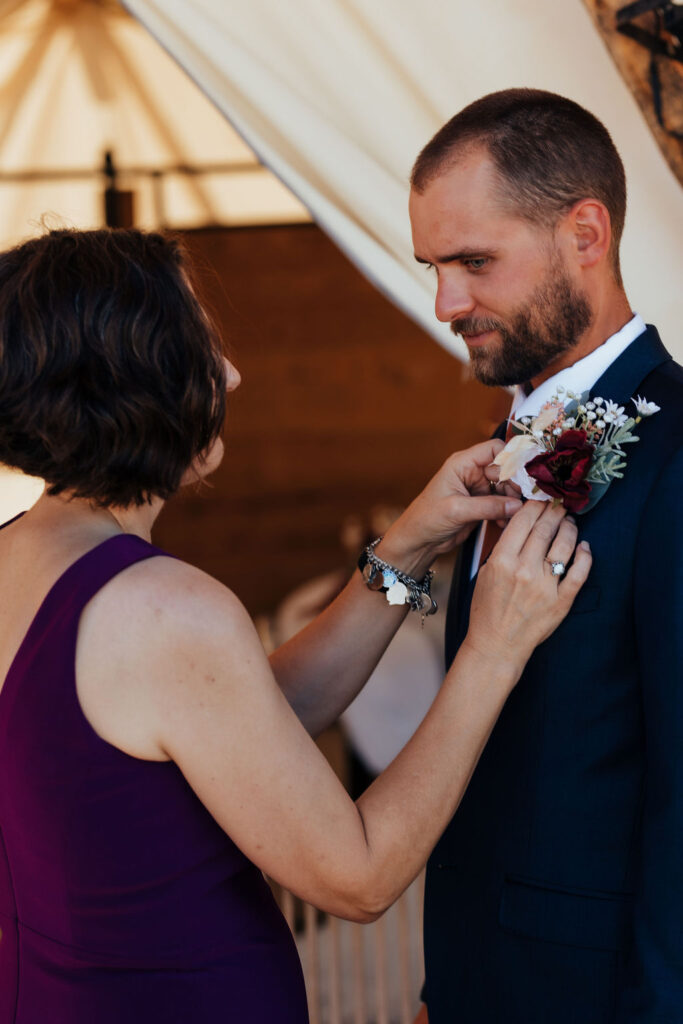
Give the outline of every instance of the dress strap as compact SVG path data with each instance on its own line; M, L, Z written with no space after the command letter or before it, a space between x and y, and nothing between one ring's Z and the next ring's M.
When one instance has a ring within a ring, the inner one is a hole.
M48 615L54 614L55 605L61 608L68 614L79 613L83 608L100 589L120 572L138 562L157 556L174 557L133 534L118 534L104 541L83 555L66 570L53 586L45 600L41 612L49 603Z
M4 684L0 690L0 703L10 700L14 690L41 643L56 632L64 633L70 629L75 642L80 616L85 606L100 589L120 572L137 562L156 556L175 557L136 536L129 534L118 534L102 542L84 554L65 570L48 591L30 625L8 671Z
M10 519L0 524L0 530L10 525L18 520L26 514L22 511Z

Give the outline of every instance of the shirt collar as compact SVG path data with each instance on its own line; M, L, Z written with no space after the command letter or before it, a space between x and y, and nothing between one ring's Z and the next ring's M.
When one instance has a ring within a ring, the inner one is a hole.
M524 416L536 416L546 402L556 395L559 386L578 395L590 390L606 370L647 327L639 314L635 314L631 320L596 349L571 366L560 371L540 385L528 395L521 386L517 387L514 397L510 416L518 419Z

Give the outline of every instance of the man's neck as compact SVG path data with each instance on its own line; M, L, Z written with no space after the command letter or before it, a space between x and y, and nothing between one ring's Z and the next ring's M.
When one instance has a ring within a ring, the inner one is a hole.
M532 390L564 369L571 366L588 355L603 344L609 338L620 330L634 315L625 294L621 291L618 296L618 301L609 303L602 309L598 310L589 328L581 337L576 345L564 353L554 361L540 374L530 382Z

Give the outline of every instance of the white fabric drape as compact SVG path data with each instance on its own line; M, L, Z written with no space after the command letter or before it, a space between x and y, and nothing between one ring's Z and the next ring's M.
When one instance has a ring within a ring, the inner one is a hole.
M645 319L657 323L669 348L683 358L680 332L683 217L680 190L580 0L555 5L543 0L419 0L248 0L126 0L126 5L203 88L261 158L304 203L322 228L329 233L371 280L444 345L464 357L464 346L433 318L433 281L413 262L406 206L409 170L417 152L438 127L461 106L488 91L513 85L543 87L568 95L595 112L608 125L625 160L630 189L630 205L623 251L624 276L630 300Z
M0 0L0 248L4 249L33 234L44 215L49 226L99 227L104 219L103 189L107 183L102 173L105 151L110 151L119 174L117 187L134 192L134 224L144 228L186 228L222 225L289 222L309 219L306 211L271 173L262 167L230 124L143 26L114 0Z

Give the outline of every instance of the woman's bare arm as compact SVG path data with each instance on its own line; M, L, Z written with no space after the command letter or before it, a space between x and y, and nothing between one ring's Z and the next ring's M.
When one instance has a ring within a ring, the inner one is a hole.
M215 581L183 564L157 558L128 570L97 594L82 623L77 661L79 696L86 715L99 734L133 755L173 759L206 807L247 856L268 874L305 899L333 913L359 920L370 920L384 910L416 875L458 804L493 725L531 650L564 616L588 572L591 557L579 548L574 566L560 587L541 562L563 513L531 502L510 524L498 549L482 573L473 609L473 626L431 709L409 745L354 805L288 704L271 671L249 617L235 597ZM563 545L567 562L576 540L576 528L565 521L554 543Z
M406 606L392 607L378 593L369 592L356 572L346 587L330 606L307 627L271 655L270 662L274 675L297 715L309 733L316 735L339 717L368 679L406 615ZM384 560L417 578L422 578L437 556L450 550L463 540L481 519L507 519L522 506L514 497L490 495L487 469L503 443L493 439L450 457L424 490L390 529L376 550Z

